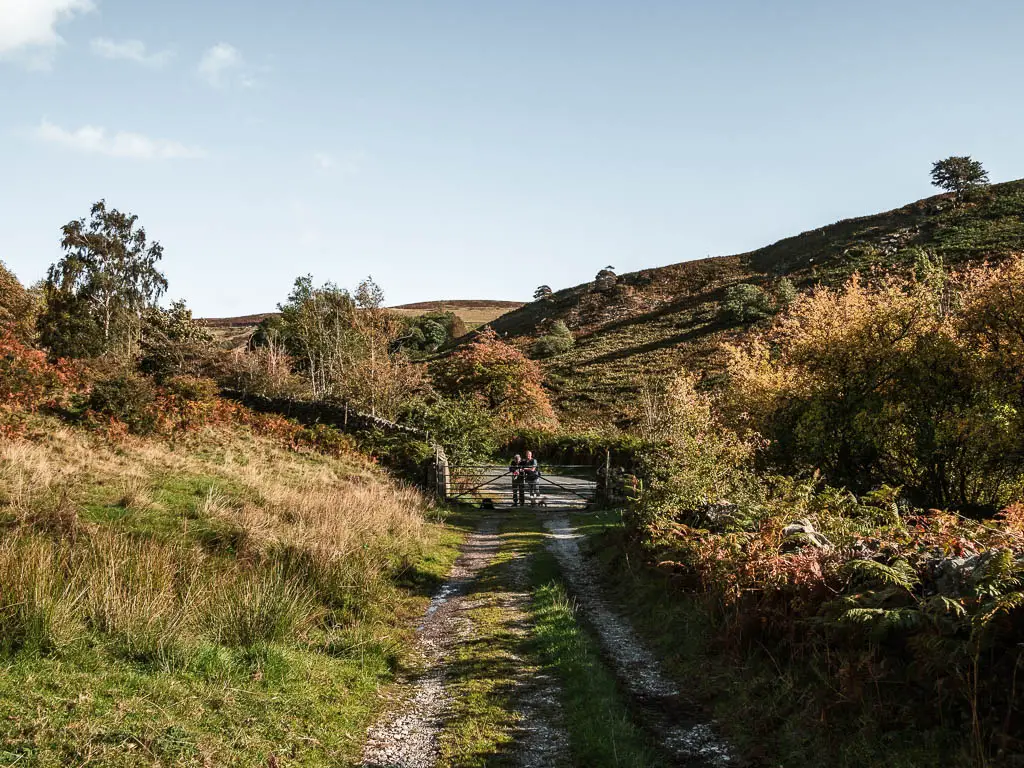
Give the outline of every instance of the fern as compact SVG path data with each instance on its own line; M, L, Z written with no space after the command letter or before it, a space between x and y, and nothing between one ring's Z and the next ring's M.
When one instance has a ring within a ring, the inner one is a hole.
M844 571L852 583L873 584L878 584L890 586L912 593L918 582L917 575L911 566L905 560L899 559L892 566L872 560L851 560L845 564Z
M980 596L999 597L1005 593L1021 586L1020 569L1013 552L1009 549L990 550L991 556L980 563L971 578L975 593Z
M880 639L893 632L905 633L919 628L924 622L921 611L914 607L893 609L875 608L852 608L839 617L840 623L860 625L869 625L873 636Z
M1024 605L1024 592L1016 591L1003 595L992 601L988 601L984 604L985 610L971 618L976 632L984 630L994 618L1001 614L1007 614Z
M947 617L951 615L955 618L966 618L967 614L966 608L958 601L942 595L936 595L923 602L922 609L924 613L934 618Z

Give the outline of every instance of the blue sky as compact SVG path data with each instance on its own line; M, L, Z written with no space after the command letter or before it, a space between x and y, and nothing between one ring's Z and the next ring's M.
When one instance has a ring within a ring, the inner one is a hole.
M0 0L0 256L26 283L40 278L59 254L59 227L98 200L138 214L150 235L163 242L171 298L185 297L201 316L231 315L272 309L301 273L351 286L370 273L382 284L391 303L448 298L527 299L538 284L566 287L589 279L606 264L624 271L751 249L842 218L885 210L933 193L927 178L932 160L968 153L984 162L995 182L1024 176L1024 3L1006 2L657 1L351 2L344 0L178 0L172 4L118 0Z

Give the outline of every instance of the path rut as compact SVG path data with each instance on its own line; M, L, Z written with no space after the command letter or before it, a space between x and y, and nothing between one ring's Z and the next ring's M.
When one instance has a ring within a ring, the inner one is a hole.
M664 672L654 655L647 649L626 620L611 609L602 594L596 574L581 554L578 543L581 536L563 514L546 520L544 524L550 536L548 547L557 559L567 582L589 623L598 636L603 649L620 682L628 692L641 712L642 724L655 735L666 753L673 756L677 765L712 768L732 766L735 762L727 745L716 734L711 723L695 721L691 708L682 696L678 687Z

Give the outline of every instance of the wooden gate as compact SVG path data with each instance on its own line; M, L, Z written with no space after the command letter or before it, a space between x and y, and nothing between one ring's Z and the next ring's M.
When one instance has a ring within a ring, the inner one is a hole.
M598 490L596 469L588 465L540 465L540 478L533 482L515 477L509 467L492 463L477 463L449 466L446 499L451 502L474 504L487 507L510 508L521 490L523 506L565 508L586 508L596 503Z

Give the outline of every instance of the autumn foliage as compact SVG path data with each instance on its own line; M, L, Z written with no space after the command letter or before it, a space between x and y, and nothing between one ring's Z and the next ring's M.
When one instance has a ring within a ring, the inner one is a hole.
M471 397L493 412L507 425L519 427L538 427L553 426L556 422L554 411L543 385L543 374L540 366L515 347L499 339L493 330L488 328L477 336L474 341L431 366L431 373L435 384L440 391L452 397L467 396Z
M0 332L6 332L10 333L22 342L29 342L34 334L35 315L33 299L13 274L0 261Z
M646 489L627 517L634 539L650 563L666 573L713 617L716 644L729 650L766 649L777 658L795 659L827 686L822 707L851 707L878 722L896 721L927 729L969 722L968 741L981 757L1017 740L1024 714L1006 682L1018 665L1024 596L1024 259L949 274L937 262L922 258L913 277L853 278L840 288L820 288L799 296L767 327L726 350L726 382L717 388L684 371L666 388L648 420L654 448L647 453Z
M872 284L856 276L840 289L821 288L798 298L769 330L728 351L730 384L725 411L736 428L753 430L771 440L770 459L784 470L820 469L831 482L862 492L884 484L901 486L918 505L995 511L1021 493L1024 468L1024 392L1020 385L1024 364L1024 263L1018 258L1004 264L947 276L934 266L912 281L890 277Z

